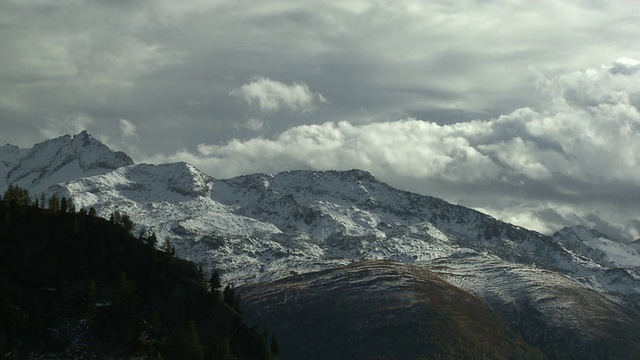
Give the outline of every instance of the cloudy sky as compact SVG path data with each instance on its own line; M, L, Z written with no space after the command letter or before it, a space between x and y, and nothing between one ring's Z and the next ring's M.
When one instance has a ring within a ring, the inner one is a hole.
M640 3L634 0L526 0L394 1L355 0L297 1L194 0L83 1L79 0L0 0L0 142L27 147L45 139L86 129L113 148L127 152L138 162L188 161L218 179L252 172L275 172L294 169L364 169L394 186L475 208L507 221L548 233L567 225L584 224L628 241L640 237L639 205L640 199Z

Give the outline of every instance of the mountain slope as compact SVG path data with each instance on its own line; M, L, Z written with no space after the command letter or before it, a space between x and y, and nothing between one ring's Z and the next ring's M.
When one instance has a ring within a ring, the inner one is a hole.
M637 311L592 289L567 276L535 267L505 261L494 256L472 254L436 260L424 266L451 284L480 296L486 304L522 334L526 340L544 350L547 355L557 350L566 352L576 358L582 358L588 355L594 358L610 358L610 349L618 349L616 356L620 358L636 358L640 352L640 342L637 337L640 330L640 317Z
M163 240L171 239L179 256L195 261L207 269L220 269L225 282L241 283L270 280L293 274L329 268L364 259L391 259L405 262L428 261L461 253L491 254L507 261L532 265L570 275L592 288L613 293L640 293L638 280L633 272L617 272L618 281L612 282L608 273L614 264L606 261L595 251L587 252L551 237L502 222L484 214L434 198L391 188L364 171L292 171L273 175L255 174L224 180L217 180L184 163L157 165L141 164L119 168L109 173L83 178L54 186L48 190L64 196L72 196L78 207L93 207L104 217L115 211L126 212L137 225L136 231L153 231Z
M582 226L574 226L565 228L553 234L554 239L562 243L569 248L583 255L588 256L593 259L597 259L601 264L619 268L640 267L640 250L636 249L629 245L611 238L606 235L595 230L588 230Z
M20 149L14 146L6 145L0 148L0 191L4 192L8 185L18 185L29 190L32 194L37 194L45 190L51 185L92 175L103 174L120 167L134 164L130 157L122 152L113 152L106 146L94 138L88 132L84 131L74 136L67 135L37 144L30 149Z
M242 310L248 321L264 326L269 325L283 346L282 358L338 359L363 358L413 359L418 358L542 358L537 346L547 358L603 358L636 359L640 354L638 335L640 320L638 313L608 299L594 290L587 289L569 278L549 271L505 262L496 258L473 255L441 259L429 264L409 264L387 261L363 261L339 268L287 277L273 282L245 285L238 290L243 300Z
M47 166L41 148L58 148L45 142L28 151L43 157L39 160L28 158L23 150L5 146L0 156L9 177L22 173L39 181L26 181L33 189L59 178L82 177L52 185L45 192L73 198L77 208L94 208L104 218L116 211L127 213L135 224L134 234L156 233L161 242L172 242L178 256L194 261L208 271L219 269L223 282L237 285L271 281L302 274L339 267L361 260L390 260L425 266L453 285L478 296L529 340L536 342L546 333L589 348L588 339L600 338L613 347L615 339L603 337L601 333L615 333L619 328L636 335L640 327L635 319L640 307L640 274L634 266L634 249L615 243L603 235L587 231L567 230L548 236L500 221L482 213L435 198L395 189L379 181L366 171L292 171L275 174L252 174L224 180L214 179L186 163L154 165L144 164L121 166L125 161L94 167L79 164L104 164L99 161L83 161L73 156L54 156L55 161ZM56 139L56 143L64 144L86 135L81 134L74 137ZM99 146L96 152L111 159L115 154ZM561 341L547 347L546 352L567 345ZM582 309L594 315L578 318ZM634 341L627 348L636 349ZM65 166L78 163L78 168ZM31 171L19 169L45 169Z
M389 261L364 261L340 268L290 277L273 282L245 286L239 289L242 300L242 309L248 321L263 325L269 324L277 336L282 347L281 356L285 359L405 359L432 358L542 358L542 354L530 346L479 299L443 281L436 275L421 267Z
M0 358L5 359L143 359L277 359L267 348L265 337L246 325L239 313L221 301L219 294L207 290L201 273L195 265L153 248L150 239L133 237L123 226L86 213L68 213L0 201Z
M342 172L291 171L273 175L261 174L248 175L226 180L215 180L184 163L157 165L140 164L121 168L109 173L80 179L52 187L50 191L74 198L78 207L94 207L104 217L115 211L128 213L140 230L153 231L162 239L171 239L179 255L195 261L206 268L216 268L222 270L224 280L237 283L269 280L292 274L328 268L363 259L391 259L406 262L427 261L466 252L489 253L507 261L537 266L591 280L584 282L596 287L606 288L611 284L598 282L598 276L608 269L601 259L567 246L553 238L502 222L473 210L449 204L439 199L398 190L378 181L368 173L358 170ZM640 287L631 279L632 292L640 292Z

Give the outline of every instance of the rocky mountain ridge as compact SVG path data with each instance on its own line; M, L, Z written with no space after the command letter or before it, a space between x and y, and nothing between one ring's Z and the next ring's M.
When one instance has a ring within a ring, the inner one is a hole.
M0 190L12 184L27 188L33 193L41 192L55 184L88 176L106 173L115 169L133 164L131 158L123 152L115 152L85 131L73 136L67 135L39 143L28 149L22 149L9 144L0 147Z

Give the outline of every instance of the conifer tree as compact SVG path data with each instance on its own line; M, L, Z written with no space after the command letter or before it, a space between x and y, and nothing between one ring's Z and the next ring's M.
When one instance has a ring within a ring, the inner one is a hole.
M127 214L122 214L120 217L120 224L122 225L126 232L130 233L133 229L133 222Z
M186 329L182 334L177 340L176 348L174 350L174 354L181 358L188 359L204 359L204 352L201 344L199 338L198 333L193 320L191 320L188 325Z
M53 213L57 213L60 209L60 200L56 194L54 194L50 197L49 202L49 208Z
M20 207L23 208L27 206L31 205L31 198L27 190L20 187L16 185L10 185L3 195L2 199L12 208Z
M62 198L60 202L60 211L64 213L67 213L68 209L68 205L66 197L62 197Z
M273 354L279 357L280 353L279 345L275 336L275 334L272 334L270 344L270 349Z
M76 212L76 207L74 203L73 199L70 195L67 200L68 204L68 212L72 214L75 214Z
M213 270L213 271L210 278L209 279L209 285L211 293L215 293L219 294L219 291L222 286L221 281L219 274L217 270Z
M161 250L173 256L174 254L175 256L175 249L170 239L168 238L166 238L162 246Z
M153 248L155 248L157 244L158 241L156 236L153 232L143 240L146 244Z
M240 301L239 297L235 295L235 290L231 285L227 285L223 291L223 301L230 307L238 312L240 312Z

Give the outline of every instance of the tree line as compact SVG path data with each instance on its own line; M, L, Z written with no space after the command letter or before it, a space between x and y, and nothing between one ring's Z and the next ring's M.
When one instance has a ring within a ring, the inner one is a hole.
M18 359L44 355L64 358L119 357L138 356L153 359L187 358L192 359L277 359L279 351L276 339L244 323L240 309L239 300L231 286L223 288L217 270L206 280L202 270L193 263L176 257L172 253L156 249L157 241L155 234L132 235L133 224L127 215L114 212L109 219L98 218L94 209L76 209L72 199L52 195L44 206L43 196L33 200L26 190L16 186L10 186L0 199L0 325L0 355L8 358Z

